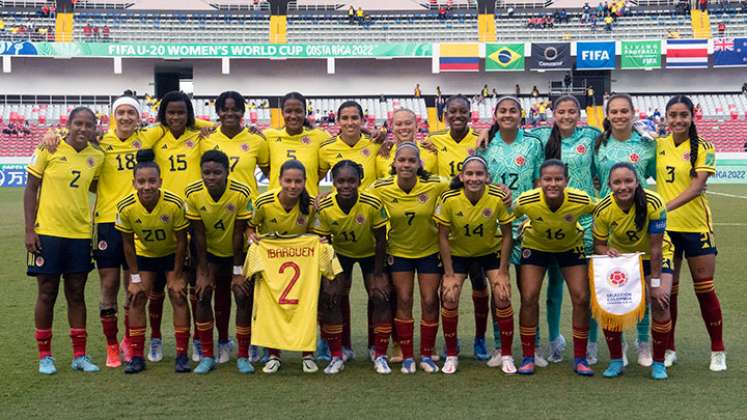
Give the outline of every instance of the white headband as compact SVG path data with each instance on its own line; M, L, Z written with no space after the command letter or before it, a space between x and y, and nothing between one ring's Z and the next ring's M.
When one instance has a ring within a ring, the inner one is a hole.
M140 116L141 111L139 102L135 99L131 97L127 96L122 96L115 101L112 107L112 112L115 113L118 107L124 105L128 105L134 108Z

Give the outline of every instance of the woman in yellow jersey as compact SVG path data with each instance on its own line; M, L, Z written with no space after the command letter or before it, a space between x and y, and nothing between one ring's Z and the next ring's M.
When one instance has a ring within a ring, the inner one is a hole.
M189 224L185 217L184 203L178 196L161 188L162 184L160 168L155 162L152 151L144 150L137 153L137 164L134 169L133 192L118 202L116 228L121 232L125 257L130 271L129 294L129 332L128 341L131 359L127 363L124 373L139 373L146 367L143 356L146 324L145 309L147 298L157 279L157 273L164 272L173 310L173 320L176 343L175 372L182 373L190 371L187 349L189 336L189 311L187 301L186 279L182 276L187 247L187 229Z
M467 157L474 154L479 134L468 125L471 119L471 104L468 98L460 94L447 99L445 110L445 120L450 129L436 132L428 136L428 141L436 147L438 154L438 169L436 173L441 176L452 177L457 176L461 170L460 166Z
M364 176L361 180L361 187L366 188L376 180L376 157L379 151L380 145L376 143L367 135L362 132L362 126L364 122L363 110L360 104L354 101L345 101L339 107L337 113L337 122L340 127L340 135L327 139L321 143L319 151L319 180L323 179L332 166L344 159L351 160L362 166ZM344 343L347 347L351 343Z
M304 234L308 232L314 215L314 209L311 197L306 189L307 181L307 173L303 164L299 160L287 160L278 167L280 189L271 189L257 197L253 204L253 214L248 227L247 234L250 245L261 239L261 235L271 234L290 235ZM269 349L269 358L262 369L264 373L276 373L281 366L280 351L275 349ZM319 371L312 352L303 352L303 372L312 373ZM322 299L320 309L326 301ZM326 284L335 282L322 282Z
M368 192L359 191L364 169L357 163L351 160L340 160L331 170L335 189L332 194L321 200L312 231L323 236L331 236L332 243L343 270L340 280L344 282L341 303L343 323L351 284L354 265L358 264L361 270L368 295L369 350L377 373L386 374L391 373L386 356L390 333L392 332L389 298L390 290L387 276L384 271L386 252L386 227L389 217L382 201ZM334 331L326 331L331 354L330 370L339 370L335 365L342 365L344 361L344 324L343 329L337 336ZM343 335L341 344L339 335Z
M95 114L89 108L79 107L70 112L67 125L68 132L56 153L52 154L43 146L39 146L32 157L27 170L29 176L24 194L25 242L28 258L27 275L37 277L38 291L34 316L36 329L35 333L39 354L39 372L46 375L55 374L56 370L51 350L53 311L59 289L60 277L64 277L64 286L73 352L72 369L95 373L99 369L86 354L86 310L84 294L87 276L93 267L91 259L91 221L88 198L89 190L95 191L105 154L88 143L95 140L96 126Z
M281 129L268 129L264 130L270 154L270 164L269 189L276 189L280 187L280 168L285 161L292 160L299 160L307 171L306 189L313 198L318 195L319 149L322 142L329 138L329 133L323 130L312 128L306 118L306 98L298 92L290 92L283 97L280 104L285 126Z
M218 150L209 150L202 155L201 162L202 179L188 186L186 192L187 218L192 226L192 237L196 250L196 275L195 294L197 298L196 322L202 349L201 360L194 372L200 374L208 373L219 363L229 362L230 351L224 351L228 344L228 316L220 311L230 312L231 288L237 295L237 303L246 301L249 288L242 273L242 261L246 223L251 217L250 208L251 190L248 186L228 176L230 166L228 155ZM253 369L248 357L251 310L243 306L237 313L237 339L239 343L237 366L241 373L252 373ZM225 323L219 330L219 352L217 361L213 350L213 335L214 323L222 315ZM211 306L213 290L216 296L215 315ZM228 298L228 302L220 302L224 295Z
M256 178L256 169L260 168L264 176L269 175L269 151L266 140L259 134L253 132L242 124L245 112L245 99L240 93L233 91L225 91L220 94L215 101L215 109L220 122L220 127L210 135L200 141L201 154L213 149L222 151L229 157L230 177L249 186L252 192L252 198L256 197L258 190Z
M667 231L674 245L674 276L671 302L672 322L672 337L666 360L667 366L675 362L674 330L677 318L677 301L680 273L684 256L689 266L701 312L711 340L711 354L710 371L726 371L726 357L722 334L723 322L720 303L715 291L714 278L717 251L714 239L710 206L704 192L708 177L715 173L715 149L711 144L699 137L694 120L694 105L688 97L679 95L672 98L667 104L665 113L671 134L658 140L656 147L656 168L657 190L664 198L669 216Z
M501 326L502 370L509 375L516 372L511 352L513 337L513 312L511 306L511 290L508 269L512 245L512 226L513 216L503 203L504 193L499 187L491 185L486 160L477 156L470 156L461 164L462 172L451 180L450 189L440 196L433 216L439 230L439 247L444 269L443 281L441 287L441 311L447 355L442 371L447 374L455 373L458 366L458 345L457 336L459 301L463 283L470 270L484 271L493 289L497 319Z
M572 304L574 363L574 371L581 376L594 375L586 360L586 348L589 324L589 295L583 241L583 231L578 222L579 217L593 212L594 204L591 198L583 191L568 187L568 168L561 160L549 159L540 166L540 187L521 194L514 205L514 213L517 218L526 215L528 220L523 229L519 282L521 295L520 330L523 358L518 373L528 375L534 373L535 336L539 313L538 301L544 276L548 267L557 264L569 288Z
M653 338L653 356L652 379L667 379L667 373L664 364L664 354L670 337L671 323L669 304L672 281L672 247L666 231L667 213L663 201L659 195L652 191L644 190L633 166L626 162L620 162L611 167L608 183L611 193L598 204L594 212L593 229L595 253L615 257L623 253L644 252L643 268L647 286L647 293L650 299L653 322L651 333ZM603 377L612 378L622 375L624 366L622 355L622 333L604 330L610 353L610 364L603 373Z
M417 125L417 120L416 115L412 110L405 108L400 108L393 112L391 126L393 141L384 142L376 158L376 178L385 178L389 176L396 151L399 144L405 142L415 142L420 149L423 168L430 173L436 173L438 162L435 147L429 143L416 141Z
M429 373L438 372L439 368L432 358L438 327L438 289L441 277L441 266L438 253L437 231L432 218L437 199L448 187L447 179L431 175L423 169L417 144L406 142L398 145L392 169L392 177L378 180L373 187L373 192L381 199L390 215L390 228L388 242L388 264L396 294L397 307L395 317L395 327L404 358L401 371L407 374L415 373L416 368L413 352L413 282L417 271L421 301L421 328L420 367Z

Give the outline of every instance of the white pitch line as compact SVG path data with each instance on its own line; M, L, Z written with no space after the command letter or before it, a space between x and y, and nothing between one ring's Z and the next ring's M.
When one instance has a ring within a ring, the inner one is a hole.
M715 226L747 226L747 223L714 223Z
M747 199L747 196L734 195L732 194L716 192L711 191L707 191L707 193L715 195L722 196L726 197L733 198Z

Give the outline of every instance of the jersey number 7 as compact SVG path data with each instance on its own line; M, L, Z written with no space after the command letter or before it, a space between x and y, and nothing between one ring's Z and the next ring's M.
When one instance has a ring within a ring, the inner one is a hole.
M279 270L279 274L283 274L288 268L293 269L293 274L290 281L281 294L278 300L278 304L297 305L300 301L297 299L288 299L287 297L293 287L294 287L300 276L300 267L296 263L291 261L287 261L280 266Z

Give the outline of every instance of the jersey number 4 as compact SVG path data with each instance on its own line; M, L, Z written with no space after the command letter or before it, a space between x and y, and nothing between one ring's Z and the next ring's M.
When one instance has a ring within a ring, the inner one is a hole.
M296 263L291 261L287 261L280 266L279 270L279 274L283 274L287 269L293 269L293 274L290 281L281 294L277 302L282 305L284 304L289 305L297 305L300 301L297 299L289 299L288 296L292 289L294 287L300 276L300 267Z

